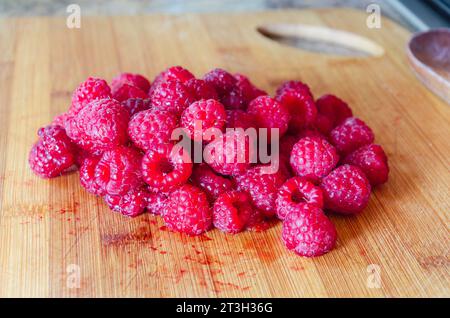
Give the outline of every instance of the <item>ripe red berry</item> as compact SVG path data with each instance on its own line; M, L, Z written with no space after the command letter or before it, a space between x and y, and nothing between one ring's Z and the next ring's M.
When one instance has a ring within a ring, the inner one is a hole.
M374 144L370 144L362 147L353 152L344 159L344 163L352 164L361 168L369 180L372 186L378 185L387 182L388 178L389 171L388 160L386 155L382 147Z
M268 128L268 141L270 144L270 128L278 128L280 137L284 135L288 128L290 117L288 111L279 103L270 97L268 96L260 96L255 99L249 104L248 109L249 113L255 116L256 122L258 128Z
M275 99L284 106L289 113L291 118L289 125L290 131L297 132L304 128L314 124L317 114L317 109L313 97L309 88L307 85L297 81L289 81L282 84L277 90Z
M88 157L83 160L79 169L80 183L87 191L95 195L102 196L106 194L103 188L96 182L95 173L96 168L100 159L99 157L93 156L92 157Z
M170 193L164 213L163 218L168 229L190 235L199 235L209 230L212 225L212 214L206 194L198 188L189 184L186 184Z
M214 204L213 211L213 223L215 227L224 232L234 234L242 231L246 226L249 219L253 212L253 208L250 202L250 197L246 192L230 191L231 192L226 192L220 195Z
M112 93L113 98L120 102L122 102L131 98L137 98L144 99L148 98L148 96L146 92L135 86L134 86L127 84L123 84Z
M218 95L213 85L205 81L200 79L193 78L185 82L185 86L191 91L194 96L196 100L206 99L218 99Z
M102 188L102 193L121 196L124 195L133 189L140 187L143 183L140 168L142 159L142 155L136 149L122 146L104 152L95 169L95 182Z
M171 143L171 134L178 126L178 119L176 115L167 111L155 109L151 109L140 112L131 118L128 127L128 134L130 138L137 147L146 151L153 149L163 143Z
M147 191L144 187L140 187L131 190L124 195L106 195L104 199L110 208L112 210L120 213L123 215L131 217L135 217L143 213L147 205L147 199L149 195Z
M323 197L322 190L317 186L301 177L294 177L288 180L279 188L276 203L277 216L282 220L291 212L295 210L300 206L307 204L315 206L319 208L323 208Z
M348 104L339 98L333 95L328 94L323 96L316 101L317 108L319 113L323 116L329 121L329 125L333 128L340 124L349 117L352 117L352 112Z
M180 66L172 66L165 70L159 74L158 74L154 80L149 92L149 95L151 95L151 92L155 89L162 83L169 80L173 80L178 81L182 83L186 83L190 80L195 78L195 76L188 70Z
M107 98L111 98L111 90L106 81L102 79L98 78L89 77L87 80L80 84L73 94L71 107L69 111L70 113L75 114L79 112L86 105L94 100Z
M99 152L113 148L126 143L128 139L127 133L127 129L129 118L129 112L120 103L113 99L99 99L91 102L77 113L67 119L66 124L67 135L79 146L84 149L91 152Z
M217 68L210 71L204 75L203 79L207 82L214 86L220 98L225 95L233 89L237 85L237 81L233 75L226 71L219 68Z
M192 140L200 142L203 141L210 141L210 137L205 134L206 129L215 129L222 131L225 125L226 119L226 113L222 104L216 100L211 99L207 100L200 100L195 102L185 109L181 117L181 125L186 131L188 135Z
M371 189L370 184L363 171L358 167L346 164L339 167L334 170L327 176L323 178L320 187L323 189L325 208L341 214L356 214L362 211L367 205L370 197Z
M328 219L320 208L307 204L306 205L299 207L287 215L283 223L282 230L282 239L286 247L301 256L308 257L313 257L322 255L332 250L336 243L337 235L336 230L332 222Z
M75 148L71 141L66 134L65 130L60 126L48 126L38 130L39 139L33 146L29 154L29 165L34 173L43 178L52 178L60 175L74 164L75 164Z
M152 102L152 107L162 110L170 111L178 115L179 115L191 104L196 100L193 94L182 82L175 80L166 80L158 85L150 94L150 98Z
M156 148L150 149L146 152L142 161L142 172L144 181L148 184L152 192L169 192L177 188L186 183L190 176L192 171L192 163L190 158L183 149L177 150L176 146L173 146L169 144L160 144L155 147Z
M129 111L130 117L134 115L139 112L149 109L151 105L151 103L150 99L134 98L130 98L128 99L123 101L121 104Z
M113 78L111 82L111 88L113 96L114 94L121 86L125 84L133 86L141 90L146 93L149 91L150 87L150 82L143 76L139 74L126 73L122 73Z
M274 216L276 212L276 199L278 190L283 184L286 179L286 177L280 170L274 173L266 172L267 166L257 166L246 171L243 175L236 177L238 190L245 191L249 193L251 197L253 205L268 217Z
M245 134L243 130L239 129L228 131L211 142L204 148L204 159L212 168L215 172L225 175L235 175L244 173L248 168L252 162L256 162L256 149L255 140L248 135Z
M232 180L217 174L205 163L201 164L195 165L191 176L192 183L202 189L207 195L210 202L214 202L222 193L230 191L233 189L234 185Z
M318 181L323 177L330 173L332 169L336 166L339 160L339 157L334 147L324 139L319 137L306 137L299 140L294 146L291 153L290 162L292 168L297 175L308 179L314 182Z
M372 131L363 121L359 119L354 117L348 118L341 124L335 128L330 132L330 141L336 148L341 154L347 154L363 146L370 144L374 141L374 135Z

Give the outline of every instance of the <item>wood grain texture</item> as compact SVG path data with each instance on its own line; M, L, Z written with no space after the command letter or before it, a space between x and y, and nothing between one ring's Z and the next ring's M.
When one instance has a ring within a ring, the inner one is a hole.
M64 297L117 296L129 297L260 296L266 297L339 296L397 297L402 296L449 296L449 166L450 151L449 132L450 108L423 87L408 68L404 51L409 33L386 19L380 29L367 29L363 13L346 10L323 10L318 11L287 11L234 15L204 15L83 18L81 29L68 29L62 18L28 18L0 20L0 296ZM317 96L327 92L335 93L350 103L356 115L367 121L376 133L376 140L385 147L390 159L391 173L389 183L375 190L367 209L358 217L332 217L339 234L338 246L334 251L320 258L308 259L297 257L285 250L280 241L280 223L265 232L227 236L215 230L203 236L191 238L165 231L161 219L147 215L130 220L110 212L104 203L81 189L76 173L48 181L35 177L28 168L27 154L35 138L35 131L69 106L71 91L90 74L110 79L120 71L138 72L153 77L164 68L176 64L184 65L198 75L215 66L250 74L255 83L273 93L277 85L287 79L301 79L307 82ZM347 58L309 53L274 43L255 32L256 26L269 22L283 22L330 26L368 37L382 46L386 52L384 56L375 58ZM367 268L371 263L380 267L381 288L368 288L367 281L370 277ZM80 288L69 288L71 263L80 269Z

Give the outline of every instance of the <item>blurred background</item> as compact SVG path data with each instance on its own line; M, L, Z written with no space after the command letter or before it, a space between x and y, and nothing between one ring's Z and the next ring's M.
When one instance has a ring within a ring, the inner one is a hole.
M0 0L0 16L4 17L23 16L45 16L66 15L66 9L69 4L79 4L83 15L130 15L154 13L168 13L181 14L187 12L232 12L285 9L292 8L351 7L365 11L368 5L375 3L380 5L382 14L396 21L412 31L422 31L430 28L450 26L450 0L325 0L99 0L95 1L89 0Z

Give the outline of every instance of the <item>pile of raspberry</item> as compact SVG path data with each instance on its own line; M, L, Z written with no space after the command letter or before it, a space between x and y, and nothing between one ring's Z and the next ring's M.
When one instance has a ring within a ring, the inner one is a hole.
M273 98L257 87L244 75L230 73L222 69L213 69L198 79L184 67L177 66L166 69L151 82L142 75L123 73L112 79L110 85L103 79L90 77L74 91L70 107L67 112L57 116L52 123L38 131L39 139L33 146L29 155L30 168L40 177L52 178L77 169L81 184L88 192L102 197L110 209L127 216L135 217L146 212L162 217L168 229L190 235L199 235L214 228L233 235L246 230L264 230L276 219L283 221L281 237L285 246L299 255L308 257L319 256L333 249L336 243L337 235L335 227L327 215L333 213L348 215L358 214L367 206L372 188L387 181L389 169L386 155L382 147L374 143L374 133L366 123L353 115L348 104L336 96L328 95L315 99L307 85L299 81L288 81L279 86ZM279 170L270 170L267 163L253 162L248 158L257 150L248 136L241 138L242 130L226 130L230 128L251 128L277 128L279 132ZM172 140L172 132L180 126L193 143L198 143L206 150L211 149L207 163L194 163L188 152L173 150L178 140ZM215 139L208 135L206 128L214 128L225 133ZM236 160L236 147L245 152L244 160ZM201 120L203 125L199 131L194 128L196 120ZM220 143L222 151L213 148Z

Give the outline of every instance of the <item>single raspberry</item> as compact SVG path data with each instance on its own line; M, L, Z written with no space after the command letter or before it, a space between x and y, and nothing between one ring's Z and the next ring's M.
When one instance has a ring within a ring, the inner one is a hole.
M61 126L51 125L40 129L38 131L39 140L33 146L29 154L29 165L34 173L43 178L52 178L60 175L74 164L75 164L75 148L65 131Z
M234 187L233 181L225 177L221 176L217 174L206 164L198 164L200 165L195 165L191 176L192 183L202 189L207 195L210 202L214 202L221 194L232 190Z
M141 153L135 149L123 146L121 146L104 152L95 169L95 181L101 188L103 193L113 195L123 196L131 190L140 187L143 183L140 170L142 158Z
M222 104L214 99L207 100L200 100L195 102L185 109L181 117L181 125L186 131L188 135L192 140L200 142L201 141L210 141L211 137L205 134L206 130L213 128L222 131L225 125L226 119L226 113Z
M117 100L117 101L122 102L131 98L139 98L144 99L148 98L148 96L146 92L135 86L134 86L127 84L123 84L123 85L113 92L112 97Z
M176 147L169 144L160 144L147 151L142 161L142 170L144 181L149 185L152 192L169 192L179 187L188 181L192 171L192 163L190 158L183 148L177 149Z
M77 113L89 103L94 100L107 98L111 98L111 90L106 81L102 79L98 78L89 77L85 82L81 83L78 87L74 92L72 98L72 103L69 112L73 114Z
M288 128L288 125L290 118L288 111L279 103L270 97L268 96L260 96L255 99L249 104L248 109L248 113L255 115L256 123L258 128L268 128L268 141L270 144L270 137L271 135L270 130L272 128L278 128L280 137L284 135Z
M325 208L343 214L356 214L362 211L368 203L371 192L371 186L363 171L358 167L346 164L339 167L332 171L329 175L322 179L320 186L322 188L324 196Z
M330 141L336 148L341 154L347 154L363 146L370 144L374 141L374 135L372 130L360 119L353 117L348 118L341 124L335 128L330 132Z
M241 110L228 110L226 111L227 117L226 124L226 128L241 128L245 130L251 127L256 127L256 120L254 115Z
M344 159L344 163L346 163L360 167L363 171L367 177L371 184L373 186L385 183L388 179L389 169L388 163L388 159L383 149L380 145L370 144L362 147L353 152Z
M159 144L164 143L170 143L172 131L178 127L178 119L176 115L167 111L155 109L151 109L140 112L132 117L128 126L128 134L130 138L136 146L146 151L153 149Z
M220 98L221 103L223 104L226 109L235 110L244 110L247 108L248 104L245 97L243 92L242 91L239 87L235 86L229 91L223 94Z
M155 215L164 215L164 211L167 203L167 195L163 193L154 193L150 192L148 193L147 202L147 210L151 213Z
M332 169L337 165L339 158L335 148L324 139L319 137L306 137L299 140L294 146L291 153L290 162L292 168L297 175L306 178L311 181L316 182L331 172Z
M291 116L289 127L291 131L296 132L300 131L301 129L314 124L317 114L317 110L314 99L308 86L307 85L297 81L289 81L284 83L277 89L275 99L284 106Z
M151 103L150 99L134 98L130 98L128 99L123 101L121 104L129 111L130 117L134 115L139 112L149 109L151 105Z
M126 84L136 87L143 91L147 93L149 91L150 87L150 82L143 76L139 74L126 73L122 73L113 78L111 82L111 86L112 94L114 95L117 90L122 86Z
M283 242L288 249L293 251L300 256L309 257L313 257L322 255L332 250L336 244L337 234L335 227L332 222L328 219L320 208L306 204L305 206L299 207L287 215L283 223L282 230L282 238Z
M151 92L150 98L152 102L152 107L173 112L178 115L179 115L191 104L196 100L193 94L184 84L179 81L175 80L168 80L161 83Z
M252 162L256 162L256 147L255 140L248 135L241 129L237 129L228 131L211 142L204 148L204 159L212 168L215 172L225 175L235 175L244 173L248 168Z
M234 234L242 231L246 226L249 219L253 212L253 208L249 201L250 201L250 197L246 192L230 191L220 195L214 204L213 211L213 223L215 227L224 232Z
M329 121L329 125L333 128L340 124L347 118L353 116L352 111L348 105L348 104L339 98L333 95L328 94L323 96L316 101L316 105L319 113L325 117Z
M300 206L306 204L310 204L323 209L323 197L322 190L317 186L301 177L294 177L289 179L282 185L278 191L276 202L277 216L282 220L291 212L295 210Z
M246 171L246 173L240 176L236 177L237 185L238 190L247 192L250 194L254 206L259 209L268 217L274 216L276 212L276 200L278 189L282 186L286 179L286 177L280 170L273 173L267 172L270 168L267 166L256 166Z
M219 96L220 97L225 95L233 89L237 85L237 81L233 75L226 71L219 68L217 68L210 71L204 75L203 79L207 82L214 86Z
M182 83L185 83L190 80L195 78L195 76L188 70L180 66L172 66L162 72L156 76L150 89L150 91L163 82L167 81L168 80L174 80L178 81Z
M113 147L125 144L128 140L126 129L127 129L129 118L129 112L120 103L113 99L100 99L91 102L77 113L67 119L66 124L67 135L80 147L91 152L99 152L113 148Z
M242 93L246 104L250 103L252 100L260 96L268 95L266 92L256 87L249 79L249 78L244 75L237 73L238 74L234 74L234 76L236 80L236 85Z
M189 184L185 184L171 193L168 199L167 205L163 217L166 225L170 230L184 233L190 235L199 235L209 230L212 225L212 213L210 209L206 194L198 188Z
M218 96L214 86L207 82L203 80L194 78L191 78L191 79L185 82L185 86L191 91L194 96L196 100L207 99L218 99Z
M131 217L136 217L144 212L147 205L147 199L149 195L148 191L144 187L140 187L131 190L124 195L106 195L104 199L110 208L112 210L120 213L123 215Z
M89 192L95 195L102 196L106 194L104 190L96 181L95 174L96 168L101 158L93 156L92 157L88 157L83 160L79 170L80 180L81 185Z

